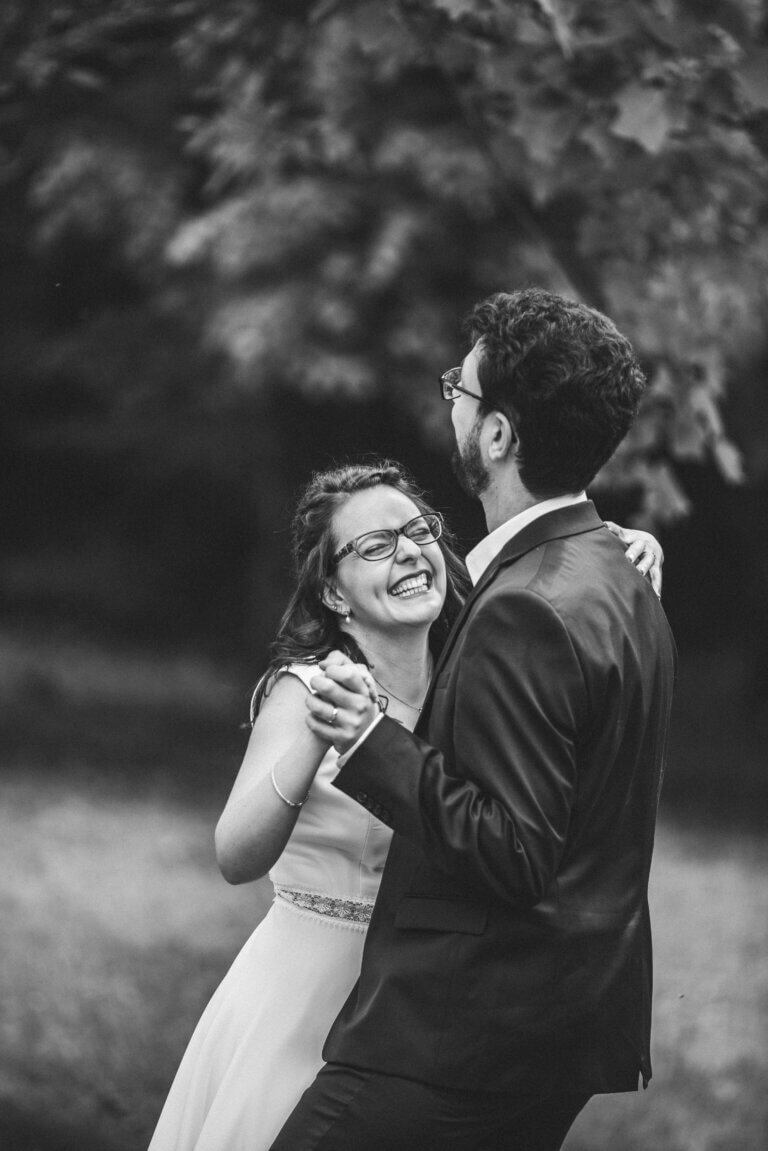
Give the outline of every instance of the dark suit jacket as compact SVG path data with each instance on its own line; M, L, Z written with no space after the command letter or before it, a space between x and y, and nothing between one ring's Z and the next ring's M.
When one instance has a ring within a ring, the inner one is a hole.
M545 514L509 541L474 588L440 657L415 735L385 718L339 773L336 784L396 831L366 942L361 977L328 1036L324 1058L454 1088L532 1092L633 1090L651 1075L649 1051L652 969L647 890L676 659L674 643L665 615L647 580L634 569L590 502Z

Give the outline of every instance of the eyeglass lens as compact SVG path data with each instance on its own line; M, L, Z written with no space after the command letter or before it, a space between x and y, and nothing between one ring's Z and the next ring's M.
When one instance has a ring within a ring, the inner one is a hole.
M454 367L445 372L441 378L443 394L446 399L454 399L457 387L460 383L461 375L461 367Z

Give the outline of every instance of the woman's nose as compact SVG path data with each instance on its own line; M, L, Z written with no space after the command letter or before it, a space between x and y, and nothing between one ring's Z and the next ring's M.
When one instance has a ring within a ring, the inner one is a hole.
M421 554L421 550L418 544L402 533L398 538L398 545L396 555L397 560L401 562L409 562L419 558Z

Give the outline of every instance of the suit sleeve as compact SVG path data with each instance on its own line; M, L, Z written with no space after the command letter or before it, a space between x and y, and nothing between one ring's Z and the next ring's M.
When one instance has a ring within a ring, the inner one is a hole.
M550 603L527 589L508 589L487 594L470 617L456 673L455 709L445 720L445 746L453 746L449 757L388 719L381 723L340 772L335 785L369 808L397 832L418 844L430 863L448 872L460 872L516 905L535 905L550 885L560 861L576 790L578 732L583 730L588 702L582 672L567 629Z

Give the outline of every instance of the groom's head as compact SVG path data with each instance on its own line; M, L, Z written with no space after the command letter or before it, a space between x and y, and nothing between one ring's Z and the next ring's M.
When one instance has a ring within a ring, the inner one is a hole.
M523 486L537 499L582 491L612 454L634 420L646 381L630 344L609 319L596 310L542 289L527 289L509 294L498 293L476 305L465 324L471 347L461 369L461 391L454 402L453 419L457 445L454 461L459 477L470 494L482 496L495 472L513 466Z

